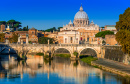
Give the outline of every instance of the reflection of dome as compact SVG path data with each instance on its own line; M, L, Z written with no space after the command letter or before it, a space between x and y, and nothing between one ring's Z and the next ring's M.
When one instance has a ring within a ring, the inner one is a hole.
M75 19L88 19L88 17L87 13L83 11L83 9L82 4L79 11L80 12L77 12L74 18Z

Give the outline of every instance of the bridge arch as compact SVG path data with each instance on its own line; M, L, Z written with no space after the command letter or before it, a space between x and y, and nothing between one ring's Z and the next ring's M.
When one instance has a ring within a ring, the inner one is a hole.
M72 54L72 51L66 48L57 48L54 50L54 54L57 53L58 54L59 53Z
M95 57L99 57L99 54L97 50L91 47L86 47L88 48L84 48L79 51L79 56L82 55L89 55Z
M34 51L34 55L36 53L44 53L45 52L43 48L38 48L40 49L34 48L30 48L28 49L24 49L24 55L27 55L29 53L33 53Z

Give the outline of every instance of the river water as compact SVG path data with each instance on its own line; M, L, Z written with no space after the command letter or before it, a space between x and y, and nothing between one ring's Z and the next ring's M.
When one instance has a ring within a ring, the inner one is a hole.
M124 78L108 72L106 72L97 68L95 68L86 64L81 61L72 61L68 58L65 58L55 57L51 62L44 60L42 56L32 55L28 55L28 59L25 61L19 61L19 62L15 60L16 55L0 55L1 60L0 61L0 84L130 84L129 79Z

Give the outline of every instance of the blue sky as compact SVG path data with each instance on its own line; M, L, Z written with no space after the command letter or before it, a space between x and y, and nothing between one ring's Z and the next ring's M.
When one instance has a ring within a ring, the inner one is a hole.
M23 27L28 25L30 27L28 28L34 27L39 30L42 29L42 30L47 29L53 27L60 27L64 25L69 23L70 19L72 22L74 19L75 14L78 12L81 5L81 2L85 12L87 13L90 20L91 21L93 20L95 24L99 25L100 27L106 25L115 25L119 18L119 15L123 13L126 9L126 8L130 7L130 0L0 0L0 9L1 7L0 16L0 21L7 21L11 19L14 19L21 22Z

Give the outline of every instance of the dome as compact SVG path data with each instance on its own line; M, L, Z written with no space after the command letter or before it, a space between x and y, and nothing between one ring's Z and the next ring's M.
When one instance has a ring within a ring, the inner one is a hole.
M69 24L73 24L71 21L71 19L69 23Z
M87 13L83 11L83 8L81 4L80 10L76 13L76 14L74 18L75 19L88 19L88 17Z

